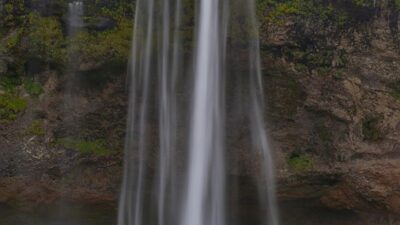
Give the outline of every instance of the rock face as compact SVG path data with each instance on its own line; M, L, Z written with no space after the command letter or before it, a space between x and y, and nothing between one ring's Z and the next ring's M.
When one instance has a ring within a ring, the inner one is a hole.
M90 91L90 95L86 94L91 87L86 87L83 82L80 86L74 86L77 90L71 90L74 94L66 96L67 87L63 77L59 77L56 73L48 72L42 75L44 80L43 93L37 97L24 96L29 105L24 112L20 113L15 121L1 122L0 127L0 203L5 203L29 210L38 205L52 204L59 201L64 201L80 203L106 203L115 204L118 188L121 181L122 161L121 157L125 123L126 93L122 82L123 76L113 75L113 81L107 82L98 89Z
M365 210L379 210L399 213L400 139L400 103L397 84L400 79L400 58L398 44L398 23L392 17L399 12L382 1L377 1L376 8L371 8L372 14L363 14L368 22L346 28L338 28L328 24L324 27L318 26L319 21L295 16L285 17L284 22L277 25L271 22L266 22L262 45L274 53L263 58L266 69L266 90L269 100L270 133L275 144L276 155L280 162L279 167L280 194L283 199L311 199L317 204L336 209ZM334 10L343 10L340 5L335 5ZM354 11L361 10L352 5Z

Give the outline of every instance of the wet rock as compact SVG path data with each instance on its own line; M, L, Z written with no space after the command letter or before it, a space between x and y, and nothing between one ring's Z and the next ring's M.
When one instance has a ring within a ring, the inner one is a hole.
M117 26L117 22L114 20L110 18L104 17L96 17L87 22L85 26L90 30L100 31L109 30L114 28Z

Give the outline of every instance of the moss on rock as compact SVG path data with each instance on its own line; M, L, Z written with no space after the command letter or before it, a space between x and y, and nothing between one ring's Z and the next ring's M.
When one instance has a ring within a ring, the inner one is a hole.
M100 156L108 156L113 154L113 150L112 152L108 147L107 149L107 144L105 140L97 139L99 140L85 140L69 138L62 138L57 141L58 145L59 145L67 149L73 150L79 152L83 154L95 155Z
M2 94L4 95L0 95L0 123L2 123L16 120L19 113L20 113L25 110L27 106L27 101L17 96L9 94Z
M294 170L296 172L303 172L312 168L313 164L313 163L312 159L305 155L304 154L292 153L287 160L287 164L288 164L290 169Z

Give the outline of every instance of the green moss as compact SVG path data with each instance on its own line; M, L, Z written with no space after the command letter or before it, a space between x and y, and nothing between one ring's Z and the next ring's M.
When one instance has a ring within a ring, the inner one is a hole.
M31 125L27 128L27 132L32 135L37 136L44 136L46 133L44 126L44 124L43 120L36 120L31 123Z
M372 141L376 141L381 139L382 137L383 139L383 134L379 128L379 123L382 121L383 117L384 116L378 115L376 116L368 116L365 118L364 119L362 125L362 132L364 139L365 140Z
M94 140L92 141L75 139L71 138L65 138L57 140L57 143L67 149L74 150L79 152L83 154L97 155L100 156L107 156L113 154L111 150L107 148L107 144L105 140Z
M287 16L299 14L301 11L301 9L298 1L294 1L278 3L276 2L270 1L269 3L270 5L274 5L272 11L268 14L266 18L268 22L270 22L274 23L278 25L283 25L285 20Z
M303 172L312 168L313 166L313 161L307 156L302 154L292 153L288 159L287 158L287 163L290 169L291 169L297 172Z
M373 0L354 0L340 1L306 0L308 1L300 0L257 0L257 10L260 17L260 21L280 25L284 25L290 15L297 17L296 23L310 27L310 25L316 28L324 27L337 28L338 30L347 28L356 24L365 23L369 18L373 16L373 10L372 9L374 2Z
M309 20L324 22L330 21L333 22L337 22L338 18L335 9L331 4L327 3L323 3L319 1L314 1L292 0L288 0L284 1L270 1L269 3L272 7L271 12L267 15L266 20L275 24L282 25L288 16L292 15L293 16L300 16Z
M10 94L6 94L4 95L0 95L0 123L5 122L13 121L17 118L18 114L25 110L27 106L27 104L26 100Z
M36 97L40 95L43 91L41 84L31 79L28 79L24 81L24 87L26 91L27 91L29 95Z

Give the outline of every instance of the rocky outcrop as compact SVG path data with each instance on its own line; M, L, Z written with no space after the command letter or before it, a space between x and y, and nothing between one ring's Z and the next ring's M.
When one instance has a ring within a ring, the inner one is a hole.
M264 58L264 66L270 71L266 77L267 93L270 97L268 114L271 120L270 132L275 143L279 166L280 194L283 199L312 199L315 204L319 204L329 208L361 211L378 210L400 213L399 207L400 187L398 180L400 173L400 102L396 86L400 78L400 59L397 36L397 22L391 17L398 10L380 0L374 9L371 14L362 14L367 19L357 26L341 27L327 24L323 27L319 26L319 22L293 15L285 18L284 23L276 24L268 21L264 26L270 33L264 33L263 45L274 53ZM343 11L340 5L335 5L334 10Z
M18 117L15 121L1 121L0 126L0 203L10 204L28 210L34 208L38 205L49 205L61 201L77 203L104 203L115 204L118 188L121 181L122 161L121 157L125 124L126 92L122 84L123 76L114 75L111 81L103 82L99 89L91 90L91 94L86 94L90 86L85 86L85 82L81 82L81 86L68 87L65 77L58 76L56 72L47 72L41 75L43 79L43 93L36 97L24 92L24 88L18 88L20 95L27 101L28 107ZM70 87L73 94L69 95L65 94Z

